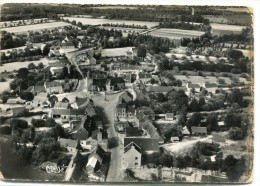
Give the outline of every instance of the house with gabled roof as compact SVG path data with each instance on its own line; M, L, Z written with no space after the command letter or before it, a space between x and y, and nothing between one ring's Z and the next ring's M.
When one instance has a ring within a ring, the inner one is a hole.
M192 126L191 129L191 134L195 136L200 135L207 135L207 127L202 127Z
M153 76L149 73L138 73L136 78L139 80L140 80L145 84L147 84L149 81L150 83L150 81L152 77Z
M67 139L63 138L58 138L58 142L59 142L61 147L64 148L65 148L70 152L76 152L79 145L79 144L78 140Z
M141 136L141 132L138 127L126 127L125 129L125 133L126 137L128 137Z
M124 167L127 168L141 167L141 159L142 153L141 149L138 145L133 142L130 143L124 147L123 162Z
M83 97L77 97L76 95L75 102L71 104L72 107L76 109L82 109L92 105L94 105L93 100L89 99L91 98L86 97L82 98Z
M133 96L129 91L125 91L122 95L120 95L118 100L120 101L118 102L124 103L128 103L132 101L133 101Z
M159 152L159 139L150 138L140 137L125 137L124 140L124 147L128 146L129 144L134 143L139 146L142 151L142 153L146 153L149 154Z
M128 106L124 103L121 103L116 106L116 111L115 116L119 121L122 120L133 120L135 116L135 108L132 106Z
M74 122L70 122L71 129L69 133L71 138L78 140L82 140L83 141L87 140L87 139L89 136L89 132L84 128L84 124L85 122L86 116L85 116L80 119L82 120L74 120Z
M206 89L207 91L215 94L215 93L218 88L218 87L217 83L203 83L202 87Z
M69 104L69 103L62 102L58 101L57 103L56 101L53 108L57 108L58 110L58 108L63 109L68 109L70 105Z
M194 89L195 92L200 92L200 90L201 86L198 84L190 83L188 83L186 84L187 92L190 94L193 89Z
M123 78L121 77L109 77L106 82L106 90L109 91L116 91L121 90L125 88L125 82Z
M86 113L84 109L57 109L53 108L53 110L52 108L50 114L53 119L61 119L62 122L69 122L70 120L77 119L81 119Z
M146 87L145 90L149 93L161 93L165 94L175 89L173 88L175 87L169 86L156 86L150 85Z
M63 90L61 82L55 81L51 81L53 82L45 82L44 85L46 89L47 93L52 94L58 94L63 93Z
M86 166L86 170L88 174L91 174L95 172L100 169L105 153L105 152L101 146L99 145L97 145L97 146L93 148L93 149L88 157L88 161Z
M41 93L46 93L46 91L45 86L31 86L26 90L32 93L36 96L38 93L43 92Z

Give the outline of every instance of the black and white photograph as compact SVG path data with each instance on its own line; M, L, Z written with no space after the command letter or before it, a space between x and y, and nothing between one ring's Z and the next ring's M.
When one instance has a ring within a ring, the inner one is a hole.
M65 3L61 2L47 3L32 3L2 3L0 9L1 54L0 65L0 179L2 183L11 182L64 183L75 184L138 183L175 184L199 183L222 184L239 183L250 184L257 175L253 173L254 165L255 130L254 119L254 62L255 27L253 7L232 5L189 5L161 4L115 4L105 4Z

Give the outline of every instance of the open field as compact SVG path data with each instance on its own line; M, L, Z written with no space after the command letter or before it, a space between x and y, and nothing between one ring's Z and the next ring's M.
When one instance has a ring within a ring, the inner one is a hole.
M204 83L208 82L209 83L216 83L218 80L218 78L214 76L205 76L207 77L199 76L192 76L178 75L173 76L177 79L181 80L183 83L183 85L188 82L201 84ZM227 77L221 77L219 78L224 79L226 84L231 84L232 82L231 78ZM239 80L240 82L244 82L245 84L249 84L250 82L245 79L240 77Z
M155 26L159 24L158 22L152 22L138 21L122 20L115 20L103 19L85 18L69 17L63 17L64 21L65 20L69 19L67 20L71 21L75 20L77 22L81 22L82 24L97 25L101 25L105 23L111 23L116 24L116 23L120 24L131 25L141 25L141 26L145 25L149 28Z
M239 49L238 50L242 51L244 56L246 57L250 57L250 59L253 55L254 57L254 51L253 50Z
M149 33L153 36L162 37L166 37L170 39L180 39L184 37L189 38L198 37L204 34L204 32L193 30L186 30L176 29L172 29L160 28L162 29L158 29L151 32Z
M58 27L62 27L71 25L71 24L64 22L55 22L51 23L47 23L31 25L22 26L14 27L5 28L1 29L4 30L8 32L14 33L18 34L16 33L24 33L24 32L40 30L47 29L52 29Z
M48 65L49 60L46 58L41 58L41 59L37 61L33 61L17 62L7 63L3 64L3 67L2 65L0 69L0 73L1 73L5 71L9 72L15 70L17 70L21 68L26 67L27 69L28 65L28 64L33 63L36 65L40 64L38 63L43 63L44 66Z
M10 90L9 83L13 80L11 79L6 79L6 81L4 82L0 82L0 86L1 84L0 89L0 93L4 92L2 91Z
M125 48L120 48L104 49L102 51L101 56L104 57L120 56L126 55L126 52L132 49L132 47L123 47Z
M226 16L220 15L203 15L204 18L209 19L210 22L213 23L237 23L243 25L247 25L249 24L249 20L251 19L250 15L246 15L242 14L243 15L224 15Z
M99 28L101 28L109 30L113 29L116 30L120 30L128 32L141 32L145 30L145 29L130 28L121 27L117 27L105 26L99 26Z
M104 6L98 7L100 6L94 6L96 7L92 7L90 8L97 9L137 9L140 7L128 6Z
M234 31L238 31L236 32L242 31L243 28L246 28L246 26L233 25L223 24L216 23L212 23L210 24L213 30L225 30Z

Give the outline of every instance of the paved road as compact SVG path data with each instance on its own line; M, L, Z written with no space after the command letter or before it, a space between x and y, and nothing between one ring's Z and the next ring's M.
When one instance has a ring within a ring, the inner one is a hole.
M108 137L110 138L115 137L119 137L118 134L115 129L114 124L114 116L116 105L118 101L118 98L123 92L111 95L107 95L106 98L107 101L104 100L104 96L102 95L99 96L93 95L92 98L95 104L95 105L103 107L106 114L108 118L109 122ZM119 142L119 146L112 149L111 150L111 156L110 165L106 181L109 182L116 182L121 181L122 177L122 164L121 166L122 160L122 155L121 150L123 145Z

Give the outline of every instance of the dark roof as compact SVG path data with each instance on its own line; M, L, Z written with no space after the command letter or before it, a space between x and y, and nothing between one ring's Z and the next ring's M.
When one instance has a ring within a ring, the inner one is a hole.
M53 109L51 110L53 115L85 115L85 110L81 109Z
M78 127L74 129L78 131L73 132L70 134L71 138L78 140L85 140L87 139L89 134L87 130L85 128L81 128L79 124L79 128L78 126L75 127Z
M141 136L141 134L138 128L139 127L126 127L125 129L126 133L126 137L137 136Z
M129 91L125 91L121 96L120 94L119 101L122 102L127 103L133 100L133 96Z
M91 153L88 158L89 159L92 157L97 155L100 156L101 159L103 159L105 154L105 152L101 146L100 145L96 145L98 146L94 147L93 151Z
M191 129L192 133L203 133L207 134L207 127L200 127L192 126Z
M216 88L217 86L217 84L215 83L205 83L205 88Z
M32 86L28 88L28 92L29 91L33 93L39 92L43 92L46 93L46 90L44 86Z
M124 138L124 147L125 147L129 144L133 142L140 147L142 151L154 151L158 152L159 150L159 139L150 138L134 137L128 137Z
M84 98L76 97L76 101L75 102L79 108L83 108L91 104L93 103L90 101L93 101L86 97L87 98Z
M95 115L92 117L97 127L103 127L103 124L102 119L100 115Z
M124 153L125 153L131 149L133 145L135 149L140 153L141 153L141 148L133 142L132 142L130 143L126 146L124 148Z
M88 131L84 128L85 119L86 121L87 117L85 116L80 120L82 121L72 121L71 124L75 123L76 125L70 132L71 137L74 139L82 140L86 140L87 139L89 135Z
M175 88L171 86L151 86L153 85L146 87L146 91L149 92L159 92L164 93L165 92L169 92Z
M148 73L139 73L139 77L140 79L147 78L152 78L152 75Z
M124 79L121 77L110 77L107 79L107 83L105 84L110 84L110 86L113 86L120 83L125 83Z
M188 88L200 88L200 86L201 85L197 84L188 83Z

